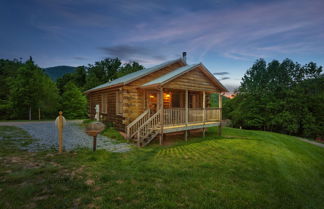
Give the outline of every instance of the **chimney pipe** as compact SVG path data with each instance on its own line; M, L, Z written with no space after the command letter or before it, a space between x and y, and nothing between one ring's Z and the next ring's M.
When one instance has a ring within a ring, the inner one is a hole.
M187 63L187 58L186 55L187 57L187 52L182 52L182 58L185 63Z

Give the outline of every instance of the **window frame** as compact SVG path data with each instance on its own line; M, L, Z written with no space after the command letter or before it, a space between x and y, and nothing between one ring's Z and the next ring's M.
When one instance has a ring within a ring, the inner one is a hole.
M116 115L122 115L123 113L123 92L122 90L118 90L117 92L116 90Z
M105 93L101 95L101 113L107 114L108 112L108 95L109 94Z

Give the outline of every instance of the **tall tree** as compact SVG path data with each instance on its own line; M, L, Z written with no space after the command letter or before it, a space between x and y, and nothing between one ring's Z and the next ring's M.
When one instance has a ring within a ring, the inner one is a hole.
M275 60L266 65L265 61L260 59L247 71L242 80L237 97L232 100L227 102L224 106L224 111L227 116L232 119L234 125L248 128L268 130L310 137L323 136L324 132L323 120L324 110L323 105L324 101L323 76L321 75L322 69L312 62L303 66L288 59L286 59L281 63Z
M87 103L87 102L85 97L80 90L73 82L70 82L65 85L64 89L64 93L62 94L62 98L61 102L62 106L62 109L66 118L71 119L77 119L86 117Z
M11 108L9 100L10 92L10 80L16 76L19 68L23 65L22 64L21 62L15 59L16 60L8 60L0 59L0 90L1 88L0 95L0 119L10 119L10 116Z
M57 112L59 108L59 104L60 100L59 92L54 82L46 75L44 75L42 80L41 89L41 98L39 101L38 107L41 115L46 118L52 118L57 115Z
M42 70L36 66L31 58L25 63L25 64L18 69L18 74L13 78L11 78L10 100L12 107L12 115L14 118L19 117L23 115L27 116L28 114L28 119L31 120L32 114L32 108L39 106L39 101L41 98L42 93L39 84L43 83L42 82Z
M14 77L10 77L10 83L9 100L11 112L11 118L15 118L22 119L27 118L31 121L33 115L35 116L39 114L37 110L42 109L47 114L56 109L58 104L58 94L57 89L55 85L50 79L38 66L34 64L33 60L30 58L27 62L22 65L17 71L17 73ZM36 110L33 113L32 110Z

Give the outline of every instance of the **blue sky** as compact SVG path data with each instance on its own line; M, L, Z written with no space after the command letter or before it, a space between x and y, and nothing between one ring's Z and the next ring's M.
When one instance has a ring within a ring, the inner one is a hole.
M27 0L23 1L11 0L2 0L0 11L0 58L21 58L26 59L31 55L39 66L46 67L61 65L86 65L106 57L119 57L124 61L135 60L148 67L170 59L180 57L182 51L188 51L188 63L203 62L211 72L228 72L229 79L221 81L227 85L238 85L245 71L259 58L263 58L269 61L273 59L282 60L287 57L302 64L312 61L324 66L324 0L296 0L266 1L232 0L189 0L183 1L161 0L111 0Z

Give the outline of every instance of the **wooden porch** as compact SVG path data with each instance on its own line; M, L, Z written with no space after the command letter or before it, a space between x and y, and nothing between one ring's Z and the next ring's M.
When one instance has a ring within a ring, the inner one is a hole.
M150 89L144 92L144 101L146 109L143 113L127 126L126 130L127 140L136 142L138 146L145 146L158 136L161 144L163 143L163 138L164 134L169 133L184 131L185 135L185 140L187 140L188 134L188 130L203 129L203 135L205 135L205 131L207 127L217 126L221 127L222 113L222 99L220 94L219 99L219 108L211 107L206 105L206 95L214 92L197 91L165 89L160 88L159 91Z

